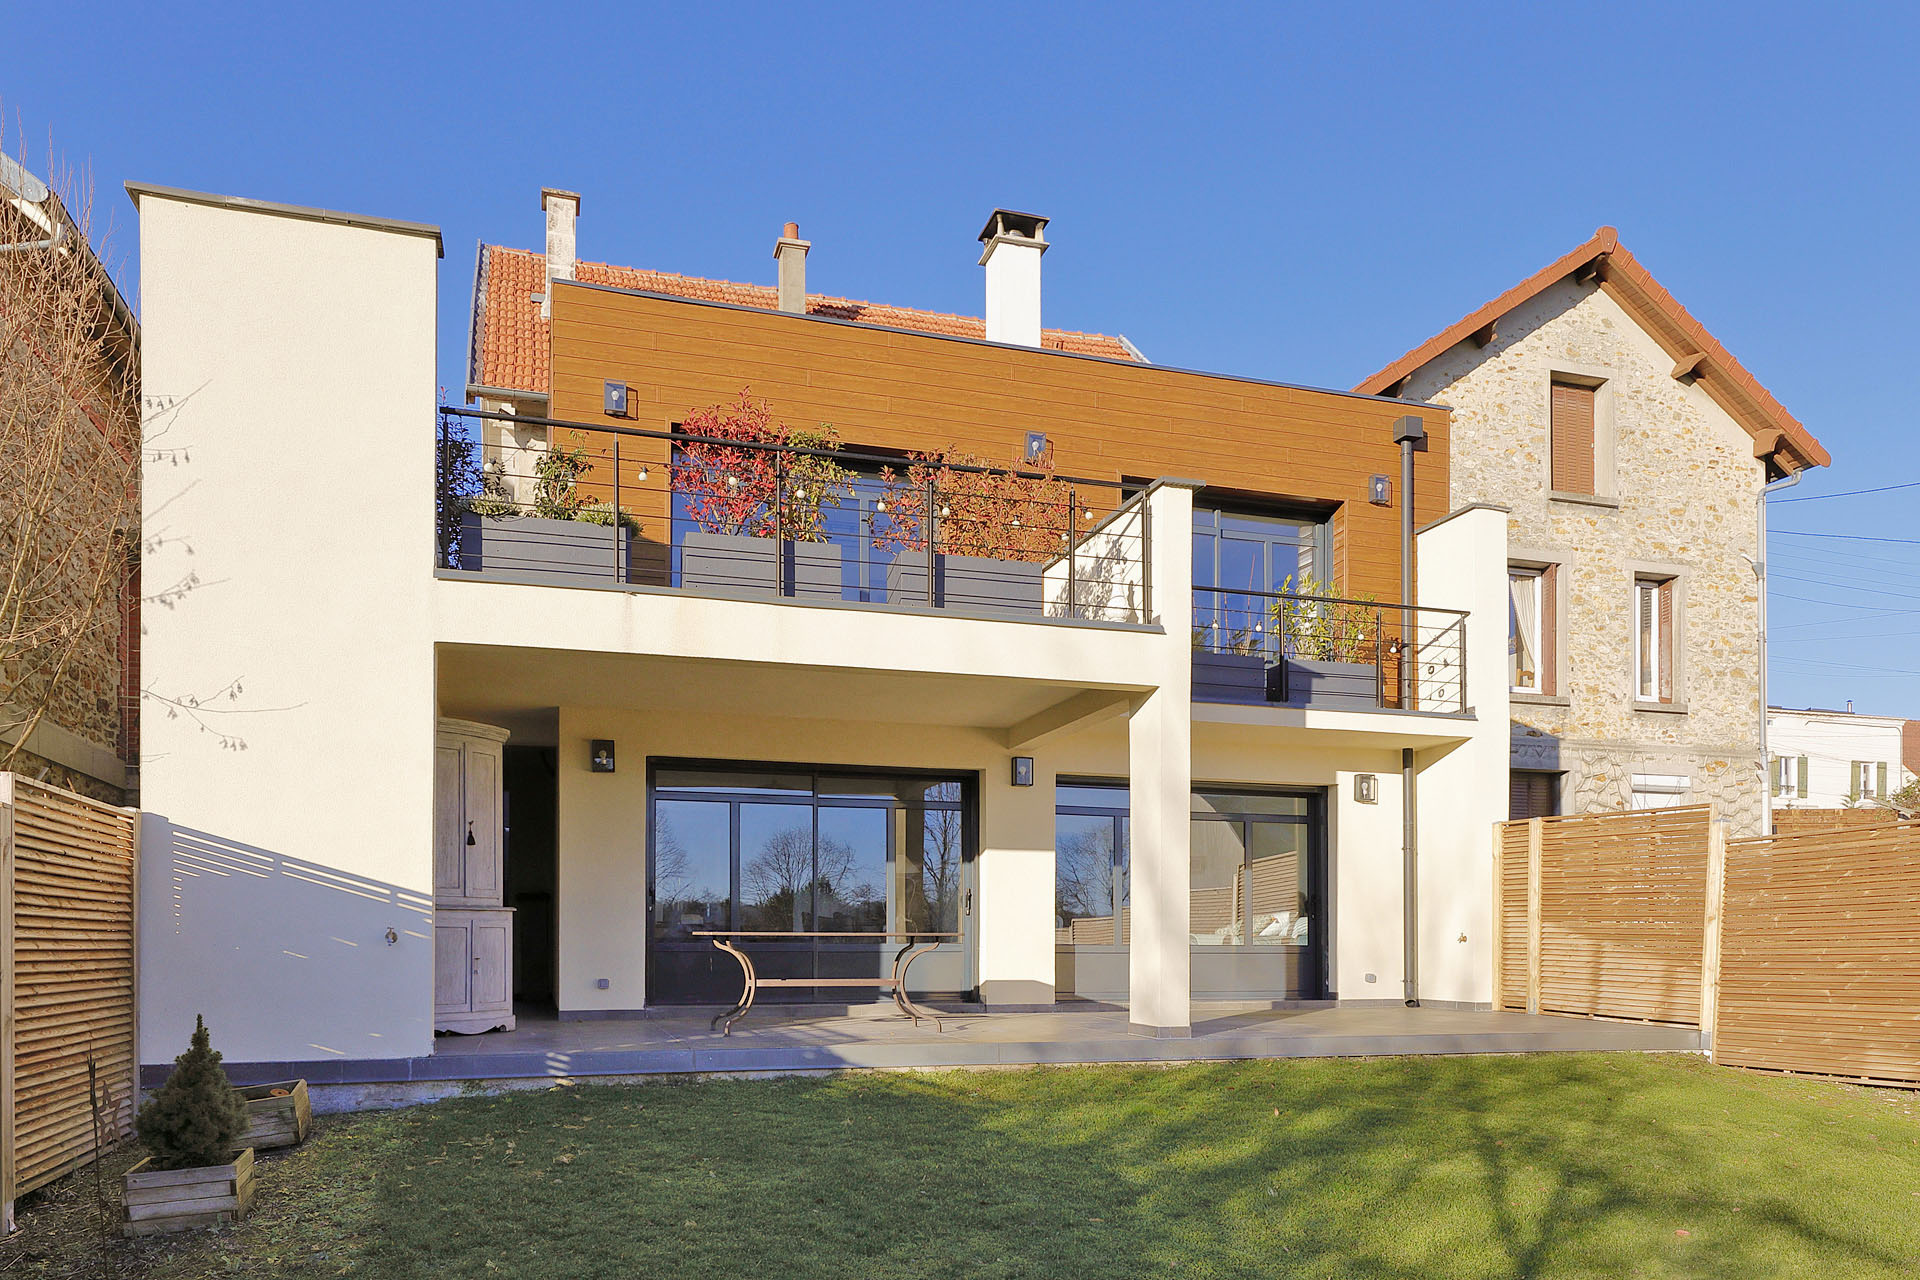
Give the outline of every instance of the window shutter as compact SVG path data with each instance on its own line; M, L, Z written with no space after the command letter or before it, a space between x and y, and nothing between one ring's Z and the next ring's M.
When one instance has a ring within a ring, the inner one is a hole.
M1537 687L1542 694L1551 695L1557 694L1557 565L1547 565L1542 572L1540 582L1540 669Z
M1889 767L1885 761L1876 763L1876 798L1880 800L1886 800L1888 793Z
M1807 798L1809 793L1808 789L1809 783L1808 779L1809 757L1802 755L1797 758L1796 779L1796 798Z
M1595 493L1595 388L1555 382L1551 386L1550 453L1551 489L1558 491L1586 494Z
M1677 649L1674 633L1673 580L1659 583L1658 594L1660 664L1658 697L1660 702L1671 703L1674 699L1674 660Z
M1538 817L1555 816L1558 810L1557 797L1559 775L1543 771L1512 770L1510 774L1510 819L1517 821Z
M1772 792L1777 795L1781 792L1784 760L1780 757L1774 756L1770 762L1770 787Z

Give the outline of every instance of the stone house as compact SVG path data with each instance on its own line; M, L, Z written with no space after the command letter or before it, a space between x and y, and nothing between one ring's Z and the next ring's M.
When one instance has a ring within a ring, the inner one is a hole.
M0 301L14 345L2 351L7 412L33 432L61 432L57 477L33 449L0 462L10 516L0 523L0 561L27 600L0 662L0 767L116 804L132 801L137 787L140 593L137 549L139 418L136 406L139 324L60 195L12 158L0 153L0 236L12 273ZM49 512L49 525L18 518L37 505ZM48 253L62 255L54 266L33 259Z
M1716 800L1738 835L1762 832L1767 821L1763 491L1830 460L1820 443L1602 227L1590 240L1361 382L1354 390L1449 405L1454 413L1450 508L1484 502L1510 509L1509 677L1512 712L1511 792L1513 816L1609 811Z

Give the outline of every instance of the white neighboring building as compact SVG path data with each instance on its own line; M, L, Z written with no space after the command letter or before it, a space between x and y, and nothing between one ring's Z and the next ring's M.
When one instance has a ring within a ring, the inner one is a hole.
M1903 718L1818 709L1796 710L1770 707L1768 723L1773 804L1774 808L1840 808L1853 804L1882 800L1901 789L1914 776L1903 766Z

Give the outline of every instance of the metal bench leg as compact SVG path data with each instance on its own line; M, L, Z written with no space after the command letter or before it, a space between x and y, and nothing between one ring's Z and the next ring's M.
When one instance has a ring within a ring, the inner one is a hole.
M743 973L743 992L735 1006L731 1009L714 1017L710 1022L710 1031L717 1027L721 1027L723 1036L730 1036L732 1026L752 1008L757 991L757 973L747 954L722 939L716 938L714 942L716 948L733 955L740 965Z
M907 971L914 959L938 947L938 942L916 944L910 941L896 956L892 977L894 1001L901 1012L913 1020L916 1028L922 1018L933 1021L937 1033L944 1030L942 1022L936 1014L914 1003L907 993Z

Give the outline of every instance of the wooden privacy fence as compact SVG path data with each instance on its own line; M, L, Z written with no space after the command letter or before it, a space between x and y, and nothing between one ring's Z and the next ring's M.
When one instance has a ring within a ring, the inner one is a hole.
M1724 934L1718 978L1718 1017L1713 1036L1714 1060L1729 1065L1859 1078L1884 1083L1920 1085L1920 823L1856 826L1730 842L1726 871Z
M130 1135L136 1094L135 1013L135 889L137 881L137 814L11 774L0 773L0 1103L0 1209L10 1230L15 1197L52 1180L96 1154L95 1122L89 1092L88 1061L92 1058L104 1099L104 1140L112 1144Z
M1836 825L1826 829L1731 841L1709 806L1565 817L1499 824L1494 835L1496 1008L1676 1023L1708 1029L1715 1062L1725 1065L1853 1078L1920 1087L1920 822Z
M1701 977L1711 943L1709 925L1718 879L1711 871L1718 827L1709 805L1616 814L1543 818L1498 824L1495 845L1496 1008L1703 1025L1703 1002L1712 998Z

